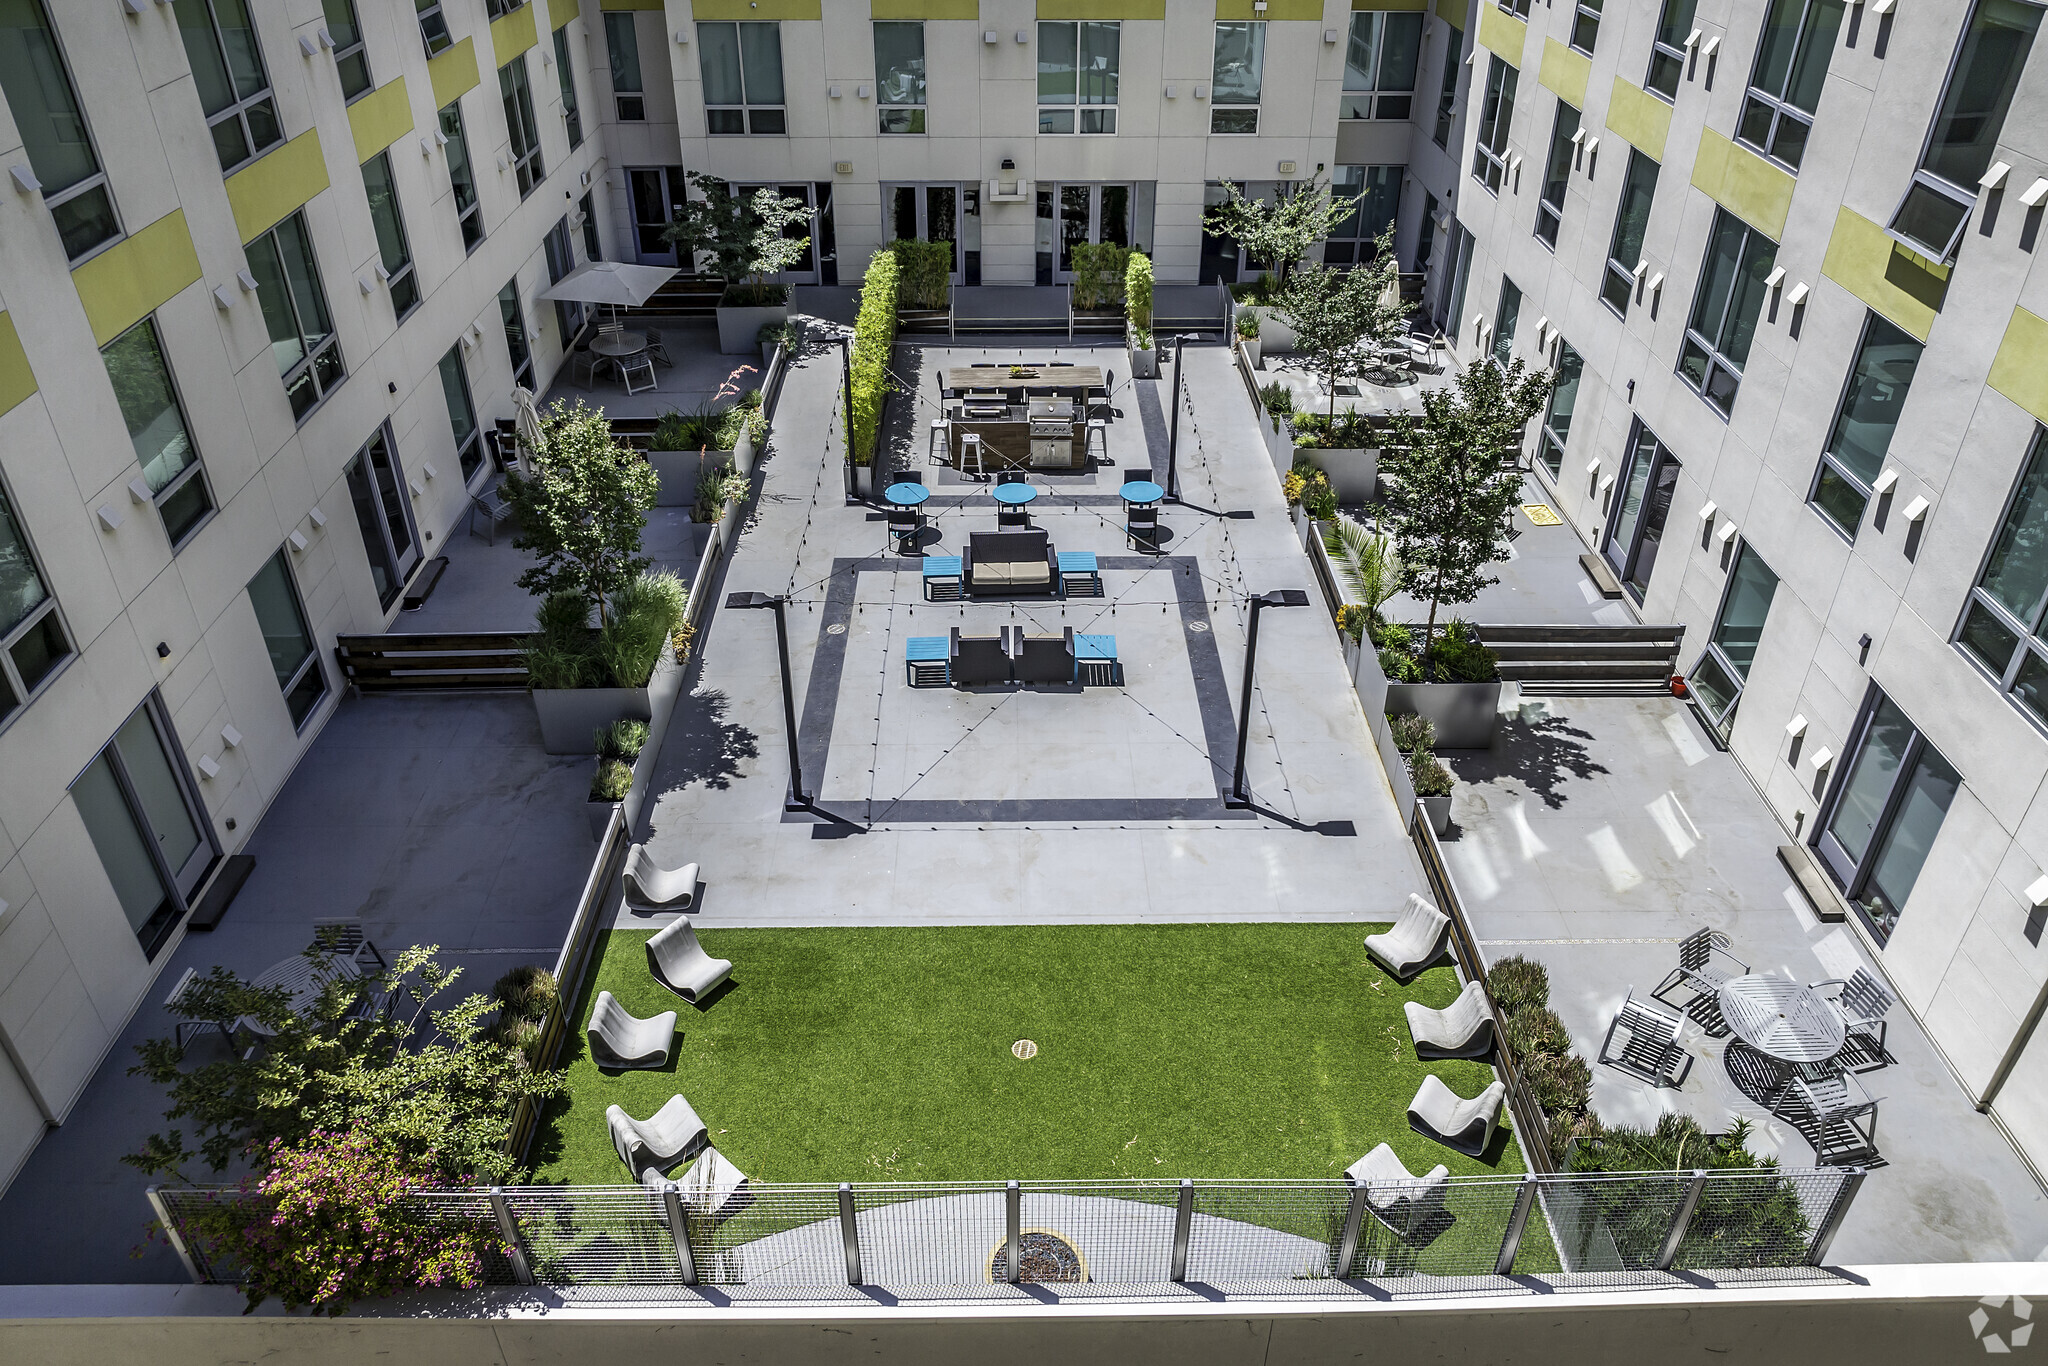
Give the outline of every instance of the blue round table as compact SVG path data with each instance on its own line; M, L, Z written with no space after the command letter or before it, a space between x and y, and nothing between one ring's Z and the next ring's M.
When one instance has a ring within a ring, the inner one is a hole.
M1136 504L1148 504L1162 501L1165 491L1157 482L1145 481L1131 481L1122 485L1119 491L1120 495L1126 502Z
M916 506L926 501L931 495L930 490L922 484L904 482L892 484L886 487L884 491L885 500L891 504L899 506Z
M995 485L991 490L992 497L999 502L1007 505L1020 506L1032 501L1038 496L1038 488L1027 483L1014 482Z

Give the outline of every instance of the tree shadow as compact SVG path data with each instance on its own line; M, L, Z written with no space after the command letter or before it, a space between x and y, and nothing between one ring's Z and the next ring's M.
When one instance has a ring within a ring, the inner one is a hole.
M1562 789L1568 779L1586 780L1611 771L1591 758L1587 742L1594 738L1591 732L1573 726L1563 717L1549 715L1532 722L1518 715L1501 719L1492 750L1439 753L1458 778L1468 783L1514 781L1539 798L1548 809L1560 809L1567 800Z
M730 699L720 690L687 693L678 700L670 725L659 772L665 790L674 790L697 782L719 790L729 789L740 772L741 762L759 757L758 737L751 729L725 721Z

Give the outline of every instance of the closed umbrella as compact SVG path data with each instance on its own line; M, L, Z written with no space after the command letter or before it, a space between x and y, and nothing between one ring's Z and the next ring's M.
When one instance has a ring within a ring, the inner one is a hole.
M614 311L614 322L618 307L639 307L654 295L661 286L678 273L677 268L599 261L580 266L536 296L542 300L609 305Z
M542 427L533 392L523 386L515 386L512 396L515 407L514 419L516 427L515 465L522 477L532 477L535 472L533 453L538 450L542 437Z

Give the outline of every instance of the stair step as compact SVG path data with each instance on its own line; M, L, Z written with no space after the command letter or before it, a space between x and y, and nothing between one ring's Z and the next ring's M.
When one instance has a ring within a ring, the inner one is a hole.
M1473 628L1488 645L1497 648L1504 642L1538 642L1545 643L1586 641L1607 642L1630 641L1657 641L1676 643L1682 636L1684 627L1674 625L1566 625L1479 624Z
M1647 666L1639 662L1566 661L1556 662L1514 662L1503 660L1499 668L1503 678L1521 681L1550 680L1632 679L1666 682L1671 671L1657 664Z
M1513 642L1499 643L1488 641L1488 645L1502 661L1525 661L1536 662L1585 660L1660 662L1675 659L1677 652L1669 641L1569 642Z

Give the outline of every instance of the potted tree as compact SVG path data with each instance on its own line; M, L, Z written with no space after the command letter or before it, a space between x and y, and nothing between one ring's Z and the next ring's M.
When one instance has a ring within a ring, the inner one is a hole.
M1378 265L1346 271L1311 263L1294 272L1279 292L1277 309L1289 319L1302 363L1319 376L1329 398L1325 415L1297 415L1293 421L1297 459L1305 454L1327 472L1341 502L1370 502L1377 494L1378 437L1373 422L1363 414L1347 413L1340 419L1336 405L1339 381L1364 375L1372 364L1361 342L1399 327L1408 310L1393 289L1394 306L1387 303L1388 272L1393 264L1389 228Z
M686 203L682 215L664 228L663 238L693 261L699 254L711 256L711 270L727 283L716 310L723 354L754 354L762 327L787 323L789 286L765 278L786 271L803 258L811 238L788 235L788 230L810 220L811 210L803 200L783 197L764 187L747 196L736 194L727 181L694 171L687 177L698 193Z
M1428 616L1404 673L1414 680L1390 685L1387 708L1416 711L1431 718L1444 748L1489 748L1497 719L1499 679L1491 654L1461 622L1453 621L1439 639L1436 622L1442 605L1468 603L1497 580L1485 568L1508 553L1508 515L1520 497L1521 477L1513 459L1526 424L1543 406L1551 380L1547 371L1531 373L1519 358L1505 369L1490 363L1476 364L1458 375L1455 389L1424 393L1422 416L1400 412L1391 418L1386 462L1391 476L1384 517L1406 570L1406 587L1415 600L1428 602ZM1382 656L1404 649L1381 642Z
M1224 181L1225 200L1206 210L1204 231L1236 241L1252 261L1265 263L1278 273L1232 289L1231 325L1234 331L1240 304L1246 300L1271 304L1314 244L1325 239L1358 210L1364 196L1339 200L1331 198L1326 180L1315 176L1275 201L1246 197L1233 182ZM1289 324L1270 310L1260 315L1260 339L1263 352L1287 352L1295 347Z
M1133 250L1128 257L1125 275L1126 341L1131 378L1159 378L1158 350L1153 333L1153 271L1150 259L1141 251Z
M659 418L646 455L658 478L656 507L692 506L704 471L714 465L730 465L743 474L751 473L754 459L766 436L766 419L762 412L763 397L760 389L740 389L742 377L755 374L755 366L735 367L710 400L691 413L671 408Z
M1073 279L1069 287L1069 309L1076 323L1091 321L1113 331L1127 321L1125 303L1130 249L1113 243L1075 243L1071 252Z

